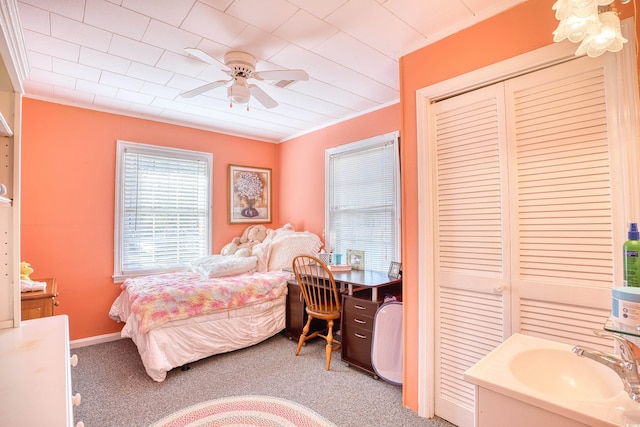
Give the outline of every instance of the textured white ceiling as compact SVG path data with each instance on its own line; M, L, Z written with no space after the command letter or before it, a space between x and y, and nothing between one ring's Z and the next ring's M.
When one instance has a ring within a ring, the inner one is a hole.
M399 57L498 13L525 0L142 0L19 0L18 6L30 71L24 87L28 97L188 126L272 142L278 142L399 101ZM225 86L192 98L180 97L181 93L213 81L229 78L218 67L204 63L183 51L188 47L198 47L220 61L228 50L243 50L257 57L256 71L283 69L305 69L311 78L281 89L266 81L256 82L280 104L268 110L254 100L249 102L250 110L237 104L230 108Z

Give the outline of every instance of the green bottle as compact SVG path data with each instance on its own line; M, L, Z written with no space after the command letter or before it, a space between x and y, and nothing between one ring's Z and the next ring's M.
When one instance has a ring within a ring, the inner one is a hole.
M640 244L640 233L638 229L637 223L631 223L628 235L628 240L623 245L623 263L624 267L623 272L623 286L640 287L640 270L639 272L640 264L639 260Z

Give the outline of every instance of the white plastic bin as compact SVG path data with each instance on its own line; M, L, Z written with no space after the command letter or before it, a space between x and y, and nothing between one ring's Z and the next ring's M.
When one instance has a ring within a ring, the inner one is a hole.
M382 304L378 309L374 317L372 349L371 359L373 368L378 376L388 382L398 385L402 384L403 356L403 312L402 303L398 301L390 301Z

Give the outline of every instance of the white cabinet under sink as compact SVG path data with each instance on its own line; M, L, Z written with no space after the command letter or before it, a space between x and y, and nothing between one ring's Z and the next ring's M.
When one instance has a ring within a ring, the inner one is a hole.
M585 424L560 415L540 408L483 387L476 387L476 427L512 427L515 425L522 427L558 426L567 427L594 427L591 425Z

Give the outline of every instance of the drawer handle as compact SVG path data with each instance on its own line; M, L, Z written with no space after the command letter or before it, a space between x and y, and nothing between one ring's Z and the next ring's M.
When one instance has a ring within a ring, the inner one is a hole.
M76 367L78 363L78 358L77 354L73 354L70 358L70 363L72 367Z
M361 324L365 324L368 323L364 320L359 319L355 318L354 317L354 322Z
M366 339L368 337L366 336L361 334L355 333L354 332L355 337L362 339Z
M354 308L361 310L365 310L367 308L364 306L358 305L354 305Z
M81 397L80 393L76 393L76 394L72 396L72 404L75 406L79 406L81 403Z

